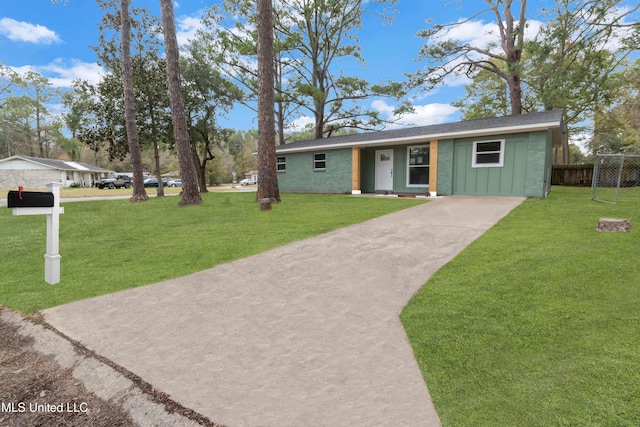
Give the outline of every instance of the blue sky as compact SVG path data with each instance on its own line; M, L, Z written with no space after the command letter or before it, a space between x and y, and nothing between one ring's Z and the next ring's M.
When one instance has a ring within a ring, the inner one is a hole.
M98 80L102 70L96 63L95 53L88 46L98 44L98 25L102 12L94 0L69 0L64 4L53 4L50 0L4 1L0 13L0 62L20 72L34 70L48 78L56 86L67 89L75 78ZM372 16L366 17L359 35L366 64L365 68L349 66L348 70L373 82L380 80L403 80L405 73L412 72L425 65L414 61L424 41L416 37L417 32L428 27L426 20L430 18L437 23L454 22L462 18L469 18L487 6L484 0L462 0L462 8L453 0L398 0L396 22L391 25L383 26L379 18ZM414 101L416 113L403 119L407 124L424 125L459 120L459 113L449 104L464 96L464 79L451 79L445 86L430 93L418 94ZM205 8L220 0L181 0L175 3L176 21L181 41L187 40L200 26L199 18ZM459 30L459 37L483 43L491 39L490 32L493 16L485 12ZM257 127L253 114L245 109L237 109L220 123L227 128L248 129ZM538 13L541 7L553 5L553 0L530 0L529 8L530 32L539 28ZM393 105L387 100L377 99L366 102L384 113L390 114ZM146 5L159 14L158 1L132 0L133 5ZM310 119L301 117L298 123L303 124Z

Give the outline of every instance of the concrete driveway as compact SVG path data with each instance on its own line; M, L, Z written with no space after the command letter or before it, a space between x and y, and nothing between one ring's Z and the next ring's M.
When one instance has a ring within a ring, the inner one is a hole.
M421 205L174 280L56 307L43 311L44 319L58 330L137 375L179 403L227 426L437 426L441 425L399 319L400 311L431 275L525 199L518 198L446 197Z

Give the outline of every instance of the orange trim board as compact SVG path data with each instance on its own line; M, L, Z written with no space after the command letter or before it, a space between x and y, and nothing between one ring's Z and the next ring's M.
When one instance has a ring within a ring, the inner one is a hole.
M360 184L360 147L352 147L352 193L357 194L361 191Z
M430 140L430 154L429 165L430 163L429 172L429 192L433 195L437 194L437 185L438 163L438 139Z

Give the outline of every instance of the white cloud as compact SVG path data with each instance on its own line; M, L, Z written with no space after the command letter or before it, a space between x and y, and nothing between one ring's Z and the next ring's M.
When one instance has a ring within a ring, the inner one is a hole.
M593 135L589 133L582 132L576 134L570 131L569 136L569 142L574 144L580 149L583 154L589 154L589 149L588 144L592 141Z
M482 20L464 22L465 18L458 20L458 23L441 31L432 38L428 43L434 43L449 40L457 41L478 49L490 51L496 54L504 54L501 48L498 25L494 22L486 23ZM459 69L454 73L448 74L444 80L444 85L448 87L458 87L470 84L471 80ZM544 23L536 20L528 20L525 31L525 40L533 40L544 25ZM473 60L479 60L488 56L475 51L471 51L466 55ZM458 57L450 62L447 66L447 69L452 70L458 64L465 61L465 57Z
M96 83L100 81L105 74L103 68L96 63L88 63L77 60L72 60L69 64L59 60L56 61L42 68L43 72L51 75L50 79L53 85L57 87L71 87L73 80L80 79L89 81L91 83Z
M525 40L533 40L541 30L544 27L545 23L541 21L535 20L528 20L525 32Z
M467 85L472 83L473 80L464 74L450 74L445 77L444 82L445 86L452 87L463 87Z
M92 83L96 83L100 81L105 73L101 66L96 63L88 63L77 60L69 60L57 59L48 65L40 66L29 65L11 68L21 76L30 71L36 72L49 79L52 86L59 88L70 88L74 80L79 79L86 80Z
M457 40L479 48L486 49L490 44L494 44L499 41L498 30L496 23L485 23L481 20L477 21L462 22L458 24L440 32L434 38L441 40Z
M381 113L384 118L390 120L400 120L396 125L387 127L388 129L409 126L423 126L450 122L454 120L454 116L458 111L458 109L448 104L435 103L420 105L414 105L414 112L400 116L394 115L393 111L394 107L389 105L384 101L380 100L372 101L372 107Z
M635 31L633 17L628 14L633 12L630 6L613 8L606 17L599 19L596 17L588 17L587 20L597 20L601 26L602 25L612 23L616 20L622 18L618 23L618 24L622 25L615 28L611 37L604 38L600 48L612 51L616 51L624 48L624 40L633 37Z
M69 112L69 109L66 107L61 103L47 103L47 108L48 112L54 116L56 116L60 117L61 115Z
M391 125L387 125L384 129L395 129L404 127L423 126L451 122L458 119L454 116L459 112L457 108L447 104L434 103L422 105L413 105L415 112L401 116L394 115L394 106L388 104L382 100L376 100L371 103L371 107L380 113L383 118L387 120L397 120L397 122ZM302 116L293 121L286 130L294 132L308 130L315 122L313 117L309 116Z
M393 116L394 107L387 104L385 101L381 100L376 100L371 103L372 108L382 114L387 119Z
M61 42L61 40L55 32L43 26L21 21L17 21L13 19L4 17L5 18L0 18L0 34L4 35L14 41L19 41L37 44L49 44Z
M482 20L463 22L466 19L462 18L457 25L451 26L434 36L435 41L452 40L456 40L474 47L482 49L487 49L494 46L499 52L500 48L500 39L498 25L494 22L486 23ZM544 25L543 22L535 20L528 20L525 29L525 40L532 40Z
M197 17L183 17L178 19L176 23L178 45L182 46L186 45L188 42L196 37L196 32L203 27L202 21Z
M311 125L315 125L315 118L308 116L301 116L293 121L286 129L290 131L297 132L303 131Z

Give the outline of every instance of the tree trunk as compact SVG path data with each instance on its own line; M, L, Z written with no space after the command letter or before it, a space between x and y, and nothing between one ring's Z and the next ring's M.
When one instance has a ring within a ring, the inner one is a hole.
M284 129L285 123L286 110L283 96L283 68L281 65L281 61L274 61L274 82L278 95L278 99L275 103L275 110L277 133L277 145L284 145L286 142Z
M37 97L37 94L36 96L36 133L37 141L39 146L40 158L44 158L45 157L43 144L40 129L40 101Z
M486 0L497 19L502 49L505 54L503 58L506 64L506 71L503 77L506 81L508 88L512 116L522 114L521 61L524 44L524 33L526 26L526 14L527 0L520 0L520 12L517 21L512 10L512 1L490 0ZM499 7L503 6L504 19L502 18Z
M508 82L510 100L511 112L512 115L517 115L522 114L522 94L521 81L520 77L517 73L516 75L511 75L507 82Z
M211 153L210 148L211 145L209 131L205 125L203 130L201 127L191 125L192 132L197 133L200 135L204 143L204 152L201 162L196 146L192 144L192 153L200 188L200 193L208 193L206 177L206 166L208 161L215 159L215 156ZM207 112L207 120L203 121L206 123L210 116Z
M259 79L258 102L258 188L256 200L270 199L274 202L280 202L280 197L277 176L275 149L275 138L276 140L274 109L274 61L272 0L257 0L256 6L258 38L258 75Z
M207 160L206 158L206 153L202 162L201 162L199 157L194 146L193 153L193 160L197 168L196 172L197 174L200 190L200 192L207 192L206 183L206 165Z
M322 139L324 136L326 97L327 92L324 86L324 76L320 73L321 67L317 62L318 58L313 58L314 63L312 71L313 75L313 84L318 90L322 92L323 96L322 100L318 99L314 95L314 121L315 119L314 133L316 139Z
M278 107L276 113L277 118L278 142L279 145L284 145L286 142L284 130L285 124L285 120L284 116L285 112L281 101L278 101Z
M316 110L314 113L315 122L314 131L314 137L317 139L322 139L324 136L324 105L320 106L321 105L316 104Z
M178 206L184 206L201 204L202 200L198 188L197 176L193 159L192 149L190 144L180 77L178 45L177 41L173 5L173 0L160 0L165 48L167 81L175 140L175 144L177 151L182 181L182 197Z
M121 56L125 112L125 117L127 138L133 172L133 192L130 202L136 202L148 200L148 196L144 188L140 144L136 124L136 116L133 74L130 50L131 34L131 25L129 13L129 0L121 0L120 9L122 32Z
M158 133L157 124L155 118L155 111L153 105L153 101L150 94L147 94L147 102L149 110L148 112L150 120L151 126L151 136L152 142L154 149L155 171L156 176L160 178L158 181L157 197L164 197L164 188L163 183L161 178L160 157L159 149L158 144Z
M571 162L570 161L570 154L569 137L568 132L563 132L562 136L563 150L563 164L568 166Z
M569 137L569 133L570 132L566 131L562 133L562 149L563 165L570 165L570 156ZM563 123L569 123L567 116L566 108L563 117Z

